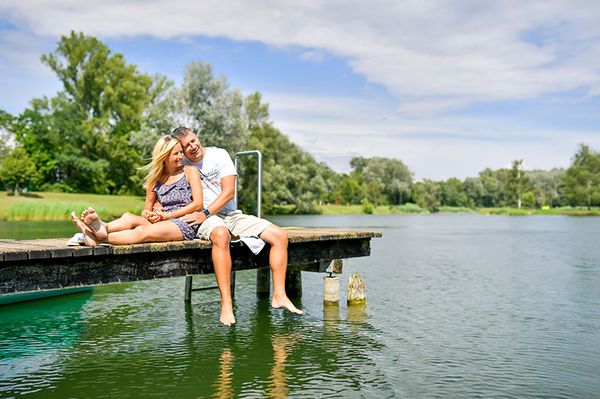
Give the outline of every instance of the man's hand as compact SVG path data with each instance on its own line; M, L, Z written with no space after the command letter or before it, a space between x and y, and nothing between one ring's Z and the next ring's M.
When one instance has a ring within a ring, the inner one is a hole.
M202 224L206 219L206 215L203 212L197 211L188 214L181 217L181 220L187 223L191 226L194 226Z

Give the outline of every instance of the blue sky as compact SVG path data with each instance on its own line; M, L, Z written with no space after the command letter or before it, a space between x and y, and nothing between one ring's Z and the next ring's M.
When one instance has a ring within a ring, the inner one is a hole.
M144 72L164 74L179 83L186 64L197 59L212 63L216 75L225 75L231 86L247 94L259 90L270 105L272 122L296 143L338 171L347 171L352 156L382 156L403 159L418 179L474 176L485 167L507 167L513 159L523 159L527 169L567 167L580 142L600 151L600 3L593 1L400 1L396 0L305 2L232 1L108 0L98 4L68 0L0 0L0 108L18 115L32 98L56 93L61 87L49 69L40 62L40 56L53 50L60 36L74 30L98 37Z

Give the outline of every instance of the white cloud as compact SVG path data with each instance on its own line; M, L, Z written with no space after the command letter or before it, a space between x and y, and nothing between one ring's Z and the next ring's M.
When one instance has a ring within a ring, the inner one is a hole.
M277 126L295 142L337 170L348 170L351 156L384 156L402 159L415 173L417 178L469 177L486 167L504 167L514 159L524 159L529 168L548 168L567 165L581 141L600 149L598 131L536 127L536 121L523 119L515 121L506 117L482 118L459 116L456 111L472 104L541 98L554 93L581 92L581 97L560 98L561 104L584 102L600 94L600 2L547 0L482 2L478 0L400 1L396 0L299 2L295 1L234 1L108 0L96 3L76 0L0 0L0 15L26 33L10 33L0 39L0 69L4 59L41 73L39 54L49 51L44 46L72 30L107 38L147 35L166 39L175 38L193 43L193 36L224 37L240 41L257 41L273 47L291 47L304 61L319 62L331 56L342 58L369 82L383 85L395 100L299 95L295 93L264 93ZM19 91L5 78L0 103ZM36 44L41 36L44 45Z
M156 0L152 1L108 0L100 3L71 0L15 0L0 3L0 12L14 22L44 36L57 36L73 29L104 37L150 35L163 38L186 37L193 35L221 36L237 40L254 40L277 46L299 46L307 48L302 57L320 59L325 52L346 58L357 73L363 74L370 82L382 84L401 102L400 111L407 113L436 112L459 107L474 102L531 98L545 94L572 90L583 86L596 87L600 84L600 48L595 43L600 32L600 3L592 1L507 1L486 2L462 0L452 1L409 1L383 0L370 2L352 1L307 2L185 1Z

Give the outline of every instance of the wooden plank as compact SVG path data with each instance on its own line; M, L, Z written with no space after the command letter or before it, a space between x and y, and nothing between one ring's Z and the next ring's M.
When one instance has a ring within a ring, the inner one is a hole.
M36 260L37 259L46 259L51 258L51 254L50 250L44 249L39 249L35 248L37 249L31 249L27 251L28 259Z
M66 245L66 239L46 239L42 240L14 241L0 240L0 293L24 292L34 290L129 281L133 281L198 274L214 273L211 257L211 242L199 240L180 242L155 243L126 246L101 245L93 248L81 246L70 247ZM331 260L370 255L370 238L382 235L376 232L318 229L289 229L288 263L290 271L309 271L324 272ZM231 248L233 270L264 269L268 274L269 258L269 244L256 256L242 243L234 243Z
M107 255L112 252L109 246L105 245L98 245L100 246L93 247L93 255L96 256L103 255Z
M13 253L23 251L29 253L33 251L33 255L26 257L34 259L44 258L44 256L56 258L89 255L89 251L83 251L78 247L70 247L66 245L66 239L48 239L16 241L16 240L5 239L0 241L0 253L10 252L9 260L20 259L24 258ZM133 254L138 253L186 250L191 248L200 249L211 248L211 242L203 240L188 241L114 246L103 244L91 250L94 256L110 254ZM322 229L308 229L288 228L289 243L336 240L341 239L354 239L380 237L382 233L367 231L357 231ZM242 246L242 243L232 243L232 246ZM38 251L50 250L50 252L38 252Z
M94 250L92 247L80 246L78 247L70 247L72 251L72 256L75 257L87 256L91 256L94 254Z
M9 251L3 252L3 262L16 261L29 259L28 258L27 252L19 250L20 251Z
M158 278L182 276L189 274L201 274L214 273L210 248L191 248L174 252L155 252L120 254L108 254L104 256L73 257L60 260L52 259L29 260L18 262L4 262L0 267L0 293L28 291L39 288L46 289L75 286L82 284L87 285L143 280ZM369 239L346 239L338 240L291 243L288 248L289 269L297 271L316 271L323 272L332 259L366 256L370 254ZM269 254L268 246L258 256L254 256L246 247L232 248L233 270L245 270L269 267Z

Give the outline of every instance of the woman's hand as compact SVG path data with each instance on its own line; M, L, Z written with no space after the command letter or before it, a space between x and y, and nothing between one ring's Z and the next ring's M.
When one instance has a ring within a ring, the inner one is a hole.
M149 222L154 224L161 220L161 216L156 213L158 212L154 211L144 210L141 215L143 217L149 221Z
M154 211L157 216L160 217L160 220L166 220L171 219L171 214L162 210L156 210Z

